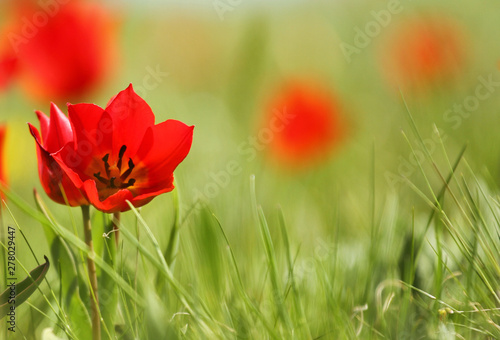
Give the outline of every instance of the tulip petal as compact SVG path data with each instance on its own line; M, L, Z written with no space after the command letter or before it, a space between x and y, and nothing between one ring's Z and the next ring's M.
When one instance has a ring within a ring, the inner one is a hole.
M169 120L149 128L137 153L137 158L141 159L142 167L138 169L135 174L140 178L142 173L147 176L147 185L150 187L156 187L162 183L165 184L165 180L168 181L171 175L180 162L186 157L191 147L193 134L194 126L189 126L177 120ZM143 186L138 181L138 187Z
M75 136L75 141L78 147L80 157L85 158L89 155L99 155L107 153L111 148L113 130L112 121L109 115L99 106L92 104L77 104L73 105L68 105L69 116L72 124ZM81 165L84 167L88 165L88 161Z
M43 136L48 136L49 133L50 121L49 117L42 112L37 110L38 111L35 111L36 114L40 123L40 128L42 137ZM43 139L40 141L44 142Z
M129 207L125 200L131 201L133 200L133 196L131 192L126 189L120 190L114 194L101 201L97 188L95 180L88 180L83 183L83 188L89 199L90 203L103 212L110 213L129 210Z
M57 162L51 155L41 144L39 131L34 126L28 123L30 131L36 142L37 150L39 176L43 189L51 199L60 204L66 204L64 196L65 195L70 206L79 206L83 204L88 204L88 202L77 187L73 184L71 179L67 176L67 172L62 169Z
M141 201L146 199L150 197L155 197L161 194L172 191L175 188L173 184L174 177L172 173L169 177L163 178L161 182L156 182L155 186L150 186L146 188L142 188L140 187L136 189L132 190L136 196L134 197L133 205L137 206L134 201Z
M70 142L73 138L73 132L69 120L61 110L53 103L51 103L49 123L48 130L45 136L42 131L43 142L44 148L50 152L55 152L61 149L66 143Z
M148 128L153 126L155 122L155 117L149 105L139 96L135 93L131 84L126 89L118 93L105 109L110 115L113 121L113 129L120 132L113 135L113 150L117 151L125 144L127 148L127 154L131 157L135 155L144 136Z
M68 143L59 151L50 156L56 161L73 184L75 186L81 189L84 181L91 178L85 174L85 172L81 170L86 167L81 165L87 160L81 157L77 152L74 147L74 143Z

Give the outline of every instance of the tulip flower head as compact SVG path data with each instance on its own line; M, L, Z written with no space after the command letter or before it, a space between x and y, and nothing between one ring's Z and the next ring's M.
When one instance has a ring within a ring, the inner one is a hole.
M302 81L294 81L285 85L270 103L264 125L273 126L273 120L276 120L276 112L283 111L287 118L280 127L275 129L272 141L270 143L270 155L274 161L293 168L301 168L324 160L332 150L344 137L345 127L341 117L341 106L330 90L320 85Z
M111 99L105 109L93 104L68 104L69 117L72 133L71 139L64 138L64 145L58 150L50 154L73 184L93 206L104 212L117 212L129 210L128 200L136 207L144 205L160 194L173 190L173 171L187 155L191 146L194 127L175 120L168 120L155 126L155 117L149 105L135 93L131 85Z

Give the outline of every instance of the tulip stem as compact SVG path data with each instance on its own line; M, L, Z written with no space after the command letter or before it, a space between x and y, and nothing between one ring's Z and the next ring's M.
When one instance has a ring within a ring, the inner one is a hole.
M89 248L89 252L87 258L89 280L90 282L90 294L91 312L92 328L93 340L101 340L101 331L99 307L98 290L97 276L96 271L96 267L94 262L92 258L94 255L94 251L92 237L91 225L89 207L88 205L81 205L83 220L84 228L85 242Z
M121 216L120 212L117 212L113 213L113 231L115 235L115 241L116 249L118 249L119 237L119 232L120 216Z

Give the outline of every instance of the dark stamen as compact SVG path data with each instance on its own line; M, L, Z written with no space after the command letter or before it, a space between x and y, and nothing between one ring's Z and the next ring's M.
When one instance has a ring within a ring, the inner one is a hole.
M128 164L129 168L120 176L120 179L123 181L130 175L132 171L135 166L131 158L129 158Z
M111 177L110 180L109 186L112 188L116 188L116 186L114 182L116 179L116 177Z
M102 183L108 185L108 180L104 178L100 175L100 172L98 172L93 174L96 179L100 181Z
M108 162L109 154L106 154L102 159L102 160L104 163L106 175L109 177L110 173L109 169L110 167Z
M130 179L127 183L123 183L120 187L122 189L126 188L135 184L136 180L134 179Z
M128 169L122 173L120 177L115 176L111 178L111 168L109 162L109 153L102 157L106 174L106 177L101 176L101 172L93 173L94 177L100 182L106 185L108 189L122 189L127 188L135 184L136 180L132 178L125 182L125 181L131 174L135 166L133 160L129 157L128 164ZM121 173L121 169L124 155L127 149L126 145L122 145L119 151L118 156L118 160L116 166ZM113 174L115 174L114 166L113 168Z
M122 159L127 148L126 145L124 145L120 148L119 152L119 156L118 154L119 158L117 164L118 169L121 170L122 163Z

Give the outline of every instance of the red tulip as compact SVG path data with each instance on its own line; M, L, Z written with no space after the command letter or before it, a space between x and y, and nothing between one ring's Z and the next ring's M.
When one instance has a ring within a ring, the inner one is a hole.
M58 151L65 145L73 140L73 131L68 119L59 109L55 104L51 104L50 119L44 113L37 111L36 113L40 122L41 132L41 137L39 132L35 127L28 123L31 133L35 139L37 147L38 167L39 177L43 188L49 197L56 202L62 204L66 204L64 197L65 195L70 206L78 206L88 204L88 201L76 187L54 159L52 154Z
M59 3L55 0L51 6L46 5L37 7L32 3L21 1L16 9L17 17L9 26L5 33L10 51L6 53L17 57L17 72L22 86L31 94L39 99L66 100L70 98L78 98L88 93L103 81L110 68L114 51L114 32L112 20L106 11L96 4L76 0L71 2Z
M69 120L73 129L73 137L64 136L64 141L71 139L61 150L51 154L76 187L80 189L91 204L101 211L108 212L127 211L129 207L126 201L130 201L134 206L139 207L149 202L158 195L173 190L173 172L178 165L187 155L191 146L194 127L172 119L155 125L155 116L146 102L135 93L131 85L111 99L105 109L93 104L68 104Z
M274 130L270 145L271 157L280 163L297 168L303 167L324 159L330 152L344 137L345 127L341 118L341 107L337 100L330 90L319 85L296 80L286 85L271 102L264 124ZM278 127L276 112L280 112L287 118L281 119L281 123Z
M407 22L397 30L387 46L384 46L383 59L384 68L388 77L396 86L413 89L431 84L436 82L445 81L457 75L465 59L464 37L458 25L441 17L439 20L420 19Z

